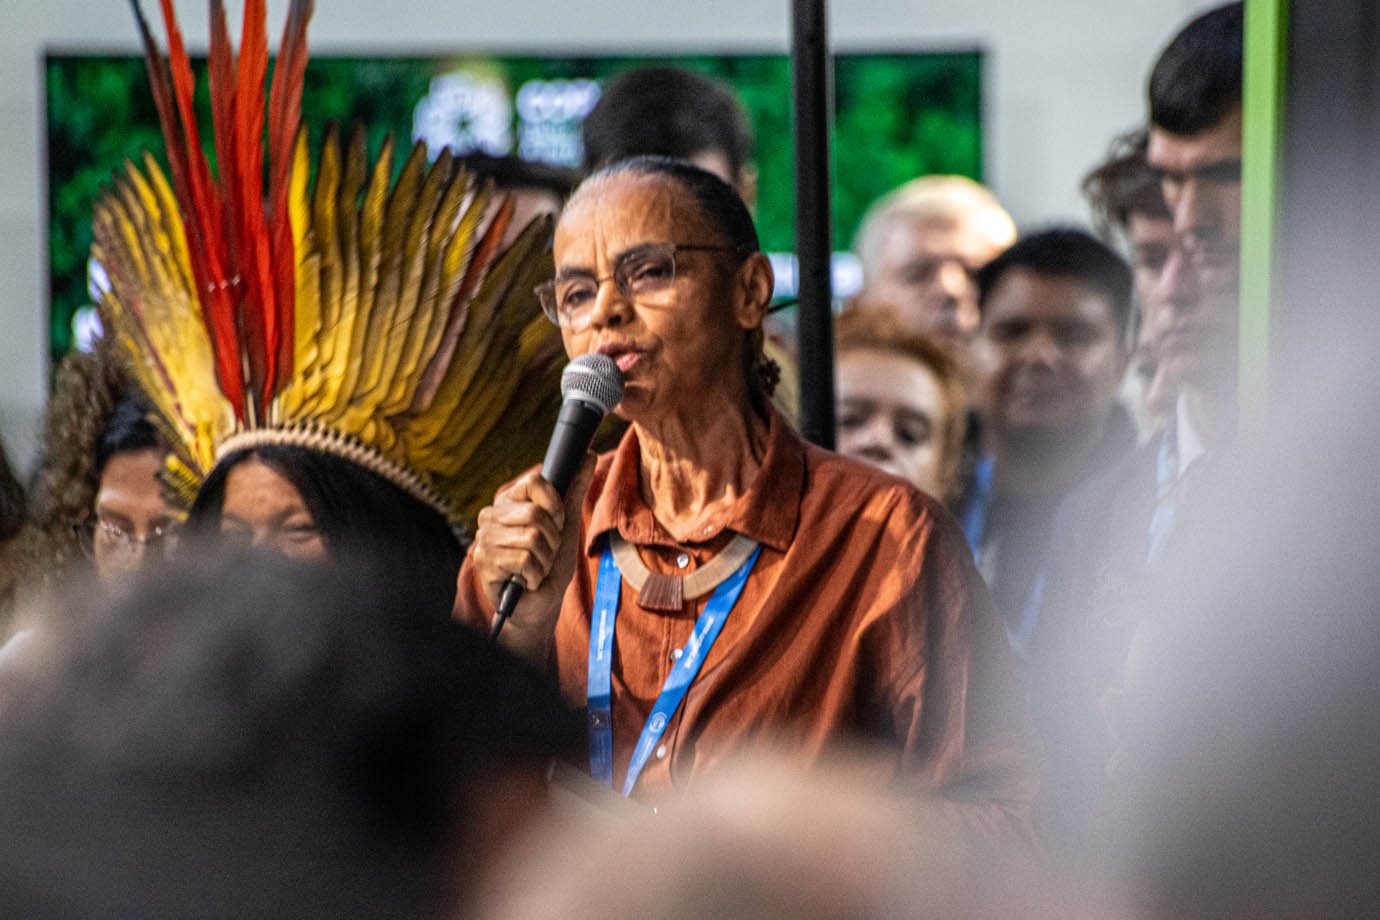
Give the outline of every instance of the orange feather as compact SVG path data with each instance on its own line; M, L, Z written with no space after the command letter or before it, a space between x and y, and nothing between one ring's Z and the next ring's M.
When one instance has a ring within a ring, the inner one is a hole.
M271 275L276 281L275 301L279 333L277 353L273 360L278 372L267 380L270 398L287 385L293 374L295 285L293 280L296 264L292 228L288 213L288 199L294 147L301 113L301 99L307 56L306 26L312 12L312 0L292 0L274 71L269 102L270 215L272 230Z
M204 316L213 345L217 375L224 393L239 418L244 418L245 398L233 313L234 293L224 257L226 239L219 196L211 181L208 167L200 143L192 102L193 82L190 65L170 0L159 0L169 41L169 55L166 65L154 42L135 0L135 11L145 38L146 62L156 94L161 93L160 118L174 178L174 185L183 215L186 240Z

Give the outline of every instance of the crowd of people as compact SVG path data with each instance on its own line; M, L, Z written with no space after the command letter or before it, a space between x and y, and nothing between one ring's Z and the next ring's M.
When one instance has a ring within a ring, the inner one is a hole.
M1374 667L1368 572L1339 567L1366 525L1335 480L1305 495L1336 523L1297 553L1315 565L1291 581L1252 538L1289 532L1245 483L1279 486L1309 475L1301 449L1266 463L1236 438L1242 136L1242 3L1209 9L1173 35L1149 71L1142 125L1115 139L1084 183L1094 232L1070 224L1019 229L991 191L962 176L917 176L870 207L854 239L864 284L835 317L838 452L807 444L793 424L797 379L788 341L774 324L773 272L752 222L757 178L749 121L727 87L679 69L638 69L610 83L583 126L586 163L578 175L509 159L411 155L401 170L331 132L313 164L298 113L310 3L294 0L272 81L266 149L242 142L265 109L213 82L214 135L198 135L180 42L166 59L140 16L169 164L133 164L97 209L94 255L111 279L100 307L105 336L58 371L35 470L26 489L0 454L0 830L0 912L7 916L886 917L1367 915L1378 903L1376 825L1366 809L1380 766L1372 708L1349 696ZM559 365L590 353L611 360L622 380L615 411L564 493L536 466L556 415ZM212 73L234 56L224 29L212 29ZM500 601L515 584L524 592L491 638ZM1323 618L1310 607L1326 585L1343 603Z

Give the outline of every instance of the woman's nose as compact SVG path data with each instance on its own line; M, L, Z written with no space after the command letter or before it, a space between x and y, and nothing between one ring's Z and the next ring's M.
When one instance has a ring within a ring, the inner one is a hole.
M601 282L595 296L595 301L591 311L589 325L593 327L608 327L621 325L629 320L632 306L613 279L607 279Z
M874 412L858 430L856 442L861 450L871 449L889 454L896 444L893 429L887 414L883 412Z

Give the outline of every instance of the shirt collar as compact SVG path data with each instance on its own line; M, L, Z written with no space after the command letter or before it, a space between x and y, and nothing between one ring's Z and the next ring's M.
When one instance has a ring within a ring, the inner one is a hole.
M709 542L726 530L740 533L776 551L785 552L793 541L799 518L805 478L805 444L773 407L769 407L769 426L766 453L750 487L729 510L722 523L692 542ZM585 552L593 555L605 533L616 529L623 538L634 544L680 545L659 523L640 494L640 453L636 427L630 427L614 452L604 483L593 507L586 532Z
M1176 478L1181 477L1192 463L1207 452L1205 443L1201 433L1201 412L1195 404L1191 394L1182 388L1176 403L1175 423L1176 427L1177 463Z

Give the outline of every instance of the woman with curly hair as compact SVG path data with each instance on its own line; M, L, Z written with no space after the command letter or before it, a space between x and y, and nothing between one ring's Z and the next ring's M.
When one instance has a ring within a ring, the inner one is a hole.
M27 520L0 552L0 588L8 608L17 592L46 587L73 575L91 562L102 577L113 577L136 566L148 551L158 550L177 519L177 511L166 499L156 477L167 449L149 421L141 399L120 368L112 345L101 339L92 353L75 353L63 360L47 407L38 466L32 480Z

